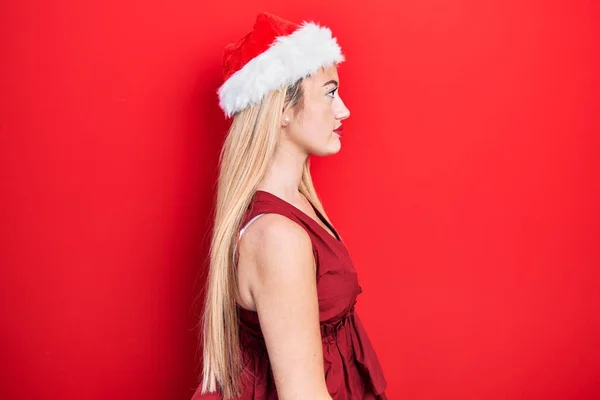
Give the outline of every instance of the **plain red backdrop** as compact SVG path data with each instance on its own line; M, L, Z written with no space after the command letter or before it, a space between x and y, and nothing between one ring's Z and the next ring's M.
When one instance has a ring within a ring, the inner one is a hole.
M11 1L0 2L0 179L2 357L0 397L4 399L190 399L196 380L195 299L208 246L219 149L227 127L214 94L221 82L220 59L223 46L248 32L258 11L268 11L298 22L307 18L331 26L348 59L340 69L341 93L351 111L339 155L312 161L315 181L326 208L353 256L364 291L357 306L387 374L390 399L600 399L600 237L598 135L600 131L600 9L595 1L453 1L427 0L350 2L313 0L287 4L280 1Z

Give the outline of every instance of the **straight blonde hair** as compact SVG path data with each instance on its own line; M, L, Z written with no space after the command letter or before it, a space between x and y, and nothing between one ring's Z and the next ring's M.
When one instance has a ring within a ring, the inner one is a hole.
M214 227L210 247L210 261L206 285L206 298L200 322L199 342L202 346L201 394L219 392L224 400L230 400L241 396L242 391L240 377L243 369L239 339L239 326L236 302L238 289L235 262L235 246L243 218L257 187L263 179L275 152L279 141L282 115L285 108L292 107L295 115L302 110L303 90L302 79L294 84L271 92L258 104L241 111L235 115L220 154ZM310 172L310 160L308 157L303 169L299 191L329 220L317 195Z

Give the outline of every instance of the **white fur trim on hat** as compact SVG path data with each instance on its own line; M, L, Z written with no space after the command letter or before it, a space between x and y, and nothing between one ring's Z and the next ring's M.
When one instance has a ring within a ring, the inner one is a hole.
M268 92L295 83L298 79L311 75L321 67L326 67L334 63L341 63L345 59L336 38L332 37L331 30L311 22L304 22L301 27L289 35L277 37L271 46L265 51L252 59L242 68L231 76L218 90L219 103L227 118L251 105L259 103Z

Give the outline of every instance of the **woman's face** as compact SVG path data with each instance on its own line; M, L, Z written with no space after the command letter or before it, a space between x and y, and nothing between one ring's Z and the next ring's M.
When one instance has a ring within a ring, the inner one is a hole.
M342 125L342 121L350 116L350 112L343 102L338 92L339 79L336 65L325 68L321 68L314 74L304 79L302 85L304 94L300 111L294 117L294 112L291 108L284 112L282 126L283 135L302 150L308 154L323 156L337 153L341 147L340 134L333 132ZM289 122L285 122L286 117Z

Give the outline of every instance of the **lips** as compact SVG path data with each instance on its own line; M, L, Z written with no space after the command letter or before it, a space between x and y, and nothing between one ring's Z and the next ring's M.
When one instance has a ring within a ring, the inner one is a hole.
M343 127L342 126L338 127L338 128L333 131L341 136L343 136Z

